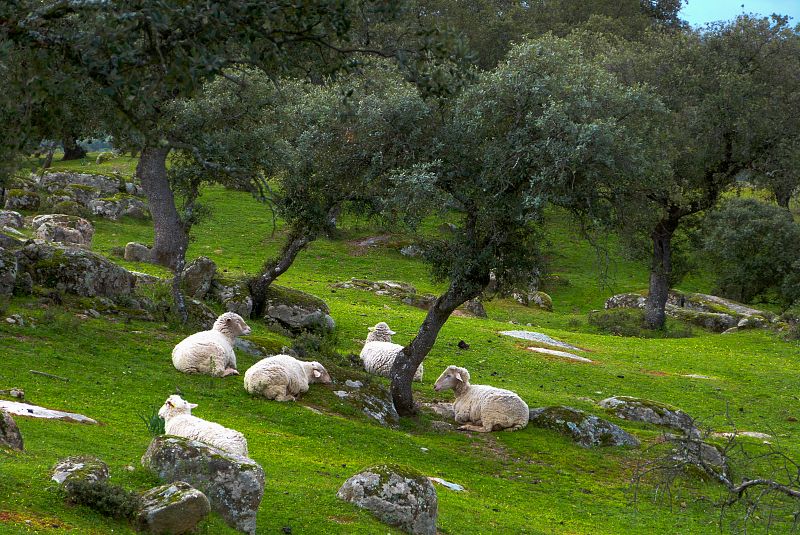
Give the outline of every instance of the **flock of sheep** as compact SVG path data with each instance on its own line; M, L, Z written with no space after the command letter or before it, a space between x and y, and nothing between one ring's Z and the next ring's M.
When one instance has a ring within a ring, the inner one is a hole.
M470 384L470 373L464 368L450 365L446 368L433 386L436 391L451 389L456 393L453 408L456 421L462 430L485 432L522 429L527 425L529 418L528 406L518 395L511 391L490 386ZM196 333L186 338L176 345L172 353L173 366L181 372L222 377L239 374L233 348L236 338L250 333L251 329L238 314L227 312L218 318L211 330ZM277 355L261 359L244 373L244 387L249 393L277 401L294 401L314 383L332 383L331 376L319 362L305 362L288 355ZM191 415L191 409L198 406L183 400L180 396L171 395L159 411L159 415L165 419L165 433L203 441L232 454L248 456L247 441L241 433ZM360 356L366 372L388 377L395 359L404 347L391 341L391 336L395 334L384 321L371 328ZM421 364L415 373L414 380L422 381L423 367Z

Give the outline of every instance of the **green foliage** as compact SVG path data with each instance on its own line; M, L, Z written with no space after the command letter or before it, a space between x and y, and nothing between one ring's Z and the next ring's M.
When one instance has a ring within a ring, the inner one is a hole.
M67 200L59 202L50 207L50 212L58 214L66 214L85 218L91 215L88 209L82 205L74 201Z
M76 479L67 485L67 497L72 503L88 507L103 515L109 516L116 519L131 519L137 510L138 502L138 494L127 490L120 486L103 481L93 481L81 479Z
M771 293L777 293L786 305L800 297L795 285L800 275L800 227L785 209L752 199L734 199L727 202L717 211L709 215L704 236L704 250L710 257L711 270L715 273L717 286L726 297L745 302L749 302L758 297L767 297Z
M149 413L139 415L139 417L146 427L149 433L152 437L163 435L165 432L165 421L158 413L160 407L153 407Z

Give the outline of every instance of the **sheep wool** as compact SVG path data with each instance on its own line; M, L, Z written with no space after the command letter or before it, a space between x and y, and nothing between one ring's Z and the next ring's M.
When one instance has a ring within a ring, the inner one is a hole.
M385 377L390 377L390 373L395 360L397 356L402 350L403 346L395 343L379 341L366 342L360 354L360 357L367 372ZM424 369L421 363L414 375L413 380L418 381L422 381Z
M189 403L177 395L171 395L160 409L158 415L165 419L165 430L166 434L178 436L200 441L230 453L242 456L248 457L248 447L246 439L242 433L225 427L217 423L204 420L191 414L191 409L196 408L197 404Z
M469 372L465 368L450 366L443 371L433 387L437 391L453 388L455 395L454 410L456 422L464 424L458 429L481 432L489 432L499 430L513 431L527 427L530 413L527 405L515 392L486 385L471 385Z
M298 395L307 392L311 383L332 383L330 376L321 363L301 361L288 355L276 355L261 360L248 369L244 376L244 387L249 394L259 395L278 401L295 401Z
M211 330L204 331L193 334L178 343L172 351L172 361L175 368L180 371L186 373L211 375L217 377L224 377L230 375L238 375L236 357L233 348L237 336L250 334L251 330L239 314L228 312L219 316Z
M378 322L374 327L370 327L366 342L377 341L388 342L392 342L391 336L397 333L391 330L386 322Z

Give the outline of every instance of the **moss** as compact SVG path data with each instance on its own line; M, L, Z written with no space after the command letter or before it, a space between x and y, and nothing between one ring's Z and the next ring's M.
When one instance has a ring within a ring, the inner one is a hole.
M66 186L68 190L78 190L86 192L97 192L100 190L93 186L83 184L79 184L71 183Z
M616 399L632 404L636 404L653 410L658 415L663 417L666 412L679 412L679 409L671 405L651 400L626 396L616 396Z
M70 215L81 217L86 217L89 215L89 211L82 205L74 201L61 201L52 206L52 211L55 213Z
M383 464L370 467L362 471L378 474L379 475L381 487L389 482L392 475L395 474L408 479L413 480L422 485L424 485L427 481L427 477L423 474L415 469L407 466L395 464Z
M111 196L102 198L100 200L111 202L118 202L130 199L138 199L136 196L125 193L120 192Z
M329 313L328 307L323 300L313 295L297 290L273 284L267 289L267 302L271 302L274 304L285 304L288 306L296 306L306 308L321 309L324 313Z

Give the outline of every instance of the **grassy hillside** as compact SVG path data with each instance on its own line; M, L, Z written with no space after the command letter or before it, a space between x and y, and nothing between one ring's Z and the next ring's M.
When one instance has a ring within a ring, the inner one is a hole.
M187 332L172 325L115 318L81 319L75 315L88 305L75 299L58 308L30 299L14 299L3 313L33 318L34 326L21 327L0 322L0 388L21 387L32 403L82 413L101 421L101 427L16 418L27 444L25 453L0 453L0 533L131 533L126 524L101 517L85 508L64 505L47 471L61 456L95 454L110 464L113 482L141 491L158 482L138 464L151 438L142 419L177 389L198 406L196 415L242 431L249 440L251 455L266 470L266 490L258 518L259 533L277 533L290 526L293 533L395 533L366 513L336 499L335 492L343 481L367 465L384 462L404 464L466 487L462 494L438 486L440 533L593 533L702 533L714 531L720 515L708 503L722 492L716 483L688 480L668 504L650 486L641 490L636 508L630 480L642 451L619 449L584 450L554 432L529 427L521 432L486 435L431 431L427 416L402 421L397 428L382 427L333 394L340 386L316 386L298 403L278 403L252 398L242 389L241 378L216 379L182 375L171 366L170 350ZM608 286L600 288L600 268L592 250L563 215L550 214L549 248L553 271L564 282L550 289L556 310L552 313L526 308L506 299L487 302L488 319L454 317L447 323L425 364L425 380L414 386L419 400L451 400L451 393L436 394L431 386L445 365L467 366L475 382L516 390L532 407L562 403L602 415L595 402L612 395L631 395L673 404L720 430L731 429L725 413L729 409L739 429L771 433L773 443L800 460L797 362L800 358L800 345L754 330L723 336L698 331L690 338L651 339L604 336L587 323L587 314L612 294L646 287L646 267L615 256ZM357 247L357 240L385 232L351 217L336 240L316 241L278 282L325 298L337 323L336 350L342 355L357 353L370 325L387 320L400 344L411 340L425 312L368 292L330 288L332 283L355 277L405 281L428 293L443 289L430 280L425 265L389 247ZM214 213L195 230L188 257L206 255L231 276L254 272L280 244L280 230L273 236L268 212L245 193L208 188L201 199ZM587 349L593 365L538 355L497 332L511 328L510 321ZM94 250L106 254L129 241L152 241L149 222L97 220ZM343 357L323 360L338 384L351 377L386 386L384 379L366 377ZM610 418L648 444L658 440L660 429ZM200 529L203 534L234 533L213 515ZM290 344L255 321L253 337ZM119 262L129 268L163 275L157 266ZM28 373L31 368L67 377L68 383ZM102 166L117 165L122 172L130 172L135 161L123 159ZM238 353L240 371L257 359ZM692 290L708 284L702 274L692 279ZM456 348L460 339L470 343L469 351ZM684 377L689 374L707 375L710 380ZM98 169L71 162L70 168Z

